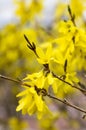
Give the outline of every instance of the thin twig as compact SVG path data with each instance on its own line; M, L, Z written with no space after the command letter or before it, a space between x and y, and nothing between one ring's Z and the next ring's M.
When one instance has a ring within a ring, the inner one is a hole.
M26 83L19 79L18 80L14 79L11 78L6 76L0 75L0 78L14 82L15 82L23 86L32 87L30 85Z
M66 99L63 100L56 97L52 96L49 94L47 94L48 97L59 101L60 102L64 103L65 104L68 106L72 107L73 108L86 114L86 110L83 109L79 107L74 105L74 104L69 103Z
M21 84L22 81L10 78L11 77L5 77L7 76L0 75L0 78L7 80L14 82Z
M70 6L68 4L68 10L71 20L74 25L75 26L76 26L75 21L75 15L73 14L72 13Z
M67 84L67 85L71 85L70 86L77 89L83 93L86 93L86 90L82 88L76 87L78 86L73 85L70 83L64 80L52 72L53 76L63 82Z
M37 88L37 85L35 90L40 93L37 94L41 93L39 94L42 94L42 96L48 96L48 97L56 100L60 102L66 104L64 105L70 106L70 107L75 109L79 111L84 113L85 115L82 117L85 118L86 114L86 110L83 109L79 107L74 105L74 104L69 103L66 99L62 100L62 99L56 97L49 94L48 93L46 90L47 89L42 88L41 90L41 88ZM25 83L24 82L20 80L12 79L12 78L1 75L0 74L0 78L14 82L19 83L21 85L28 86L26 87L31 87L29 84ZM68 84L70 85L69 82ZM65 81L65 83L66 83L66 82Z
M24 33L24 37L28 44L27 45L29 49L33 51L38 58L39 58L39 57L36 51L36 46L34 42L31 43L26 35Z

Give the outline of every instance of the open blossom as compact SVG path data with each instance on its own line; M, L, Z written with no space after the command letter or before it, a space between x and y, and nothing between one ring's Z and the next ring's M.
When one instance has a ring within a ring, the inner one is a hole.
M84 5L85 1L86 0L71 0L70 3L71 8L72 12L75 16L75 17L80 16L81 16L83 12L85 9L85 3Z
M86 41L86 34L85 30L84 30L81 28L79 28L73 25L75 24L71 23L73 22L69 20L69 21L66 22L62 21L59 23L59 29L58 27L59 33L62 35L58 38L57 38L56 42L59 44L64 44L64 46L65 44L64 49L66 48L68 44L70 45L72 44L72 47L73 45L75 49L78 49L76 48L81 49L84 51L86 51L86 43L85 45ZM74 41L70 44L68 43L72 42L70 41Z
M20 18L22 23L28 22L27 21L27 20L31 21L34 17L36 14L40 14L41 9L42 11L43 6L42 5L42 0L41 1L39 0L38 0L34 1L36 0L31 0L30 4L26 4L26 2L24 1L17 1L18 7L18 9L16 11L16 16L17 14ZM35 7L35 11L34 9ZM29 16L29 17L28 18L28 16Z
M26 114L33 115L35 112L37 115L38 119L42 118L43 115L47 112L48 112L48 108L43 100L41 95L38 95L34 88L30 88L26 87L26 89L22 92L20 92L17 96L17 97L21 97L20 101L19 99L19 104L16 109L16 111L18 111L22 110L22 114Z
M24 80L23 86L25 90L24 90L17 95L17 97L18 97L22 98L19 100L19 104L16 109L16 111L18 111L22 110L22 114L28 114L30 115L37 114L38 119L41 119L43 115L44 115L49 112L50 112L47 106L46 105L45 101L43 99L43 94L41 93L42 87L43 89L44 78L41 77L43 79L40 79L41 74L42 74L40 71L39 73L35 73L29 76L29 74ZM37 86L38 84L39 86L39 87ZM26 80L28 81L25 81Z
M47 49L48 50L44 51L39 47L38 46L36 50L39 57L37 59L40 64L49 64L50 60L52 56L52 48L51 44L50 44Z
M19 119L15 117L10 117L12 118L9 118L8 122L10 130L23 130L27 128L28 127L28 123L27 122L23 120L19 120Z

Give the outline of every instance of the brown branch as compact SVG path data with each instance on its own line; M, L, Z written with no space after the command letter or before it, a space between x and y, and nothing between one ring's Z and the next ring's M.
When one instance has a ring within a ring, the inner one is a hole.
M65 104L66 105L71 107L79 111L84 113L85 114L86 114L86 110L83 109L79 107L74 105L74 104L69 103L66 99L63 100L59 98L53 96L49 94L47 94L48 97L56 100L60 102Z
M12 79L12 78L1 75L0 74L0 78L7 80L14 82L21 84L22 81L20 80Z
M86 116L86 110L83 109L79 107L74 105L74 104L69 103L66 99L63 100L54 96L50 95L46 90L47 89L41 88L43 89L36 87L38 86L34 86L36 91L37 91L38 94L42 94L42 96L48 96L48 97L56 100L68 106L70 106L70 107L75 109L79 111L84 113L83 118L83 120ZM26 83L25 83L20 80L16 80L9 77L8 77L1 75L0 74L0 78L14 82L21 84L19 85L24 85L28 87L32 87ZM59 80L63 81L63 80L56 76ZM70 83L66 82L64 83L66 83L70 85Z
M29 84L25 83L21 80L19 79L20 80L13 79L9 77L1 75L0 74L0 78L14 82L24 86L31 87Z
M73 14L72 13L70 6L68 4L68 11L72 22L74 26L76 26L75 21L75 15Z
M84 93L85 96L86 90L85 89L77 87L78 86L73 85L70 83L64 80L57 75L52 72L53 76L63 82L67 84L67 85L71 85L70 86L77 89L83 93Z
M46 90L47 89L41 88L43 89L37 88L37 87L36 85L36 90L39 91L40 94L41 92L42 96L48 96L48 97L56 100L68 106L70 106L70 107L75 109L79 111L84 113L83 120L86 116L86 110L83 109L75 105L70 103L65 99L63 100L54 96L50 95Z
M36 51L36 46L34 42L31 43L25 34L24 33L24 37L28 44L27 45L29 49L33 51L38 58L39 58L39 57Z

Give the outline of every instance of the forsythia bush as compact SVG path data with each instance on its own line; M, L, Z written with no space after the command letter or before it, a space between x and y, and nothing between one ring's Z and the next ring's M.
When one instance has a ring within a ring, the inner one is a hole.
M24 36L25 38L28 44L27 44L30 50L32 50L36 56L38 63L42 65L43 66L41 70L37 73L28 74L26 78L23 79L22 84L22 85L24 88L23 92L20 93L16 96L22 98L19 100L19 104L16 110L17 111L23 110L22 111L23 114L29 113L27 114L31 115L35 113L36 113L39 119L47 113L48 116L48 110L50 116L50 111L49 111L45 101L44 96L48 96L48 91L51 86L52 88L52 90L55 95L56 96L60 97L64 97L66 93L71 93L73 90L72 86L76 85L74 84L78 85L80 81L79 80L77 76L77 71L82 70L82 68L85 69L85 67L84 65L86 61L85 57L86 51L86 34L85 30L79 27L77 27L75 20L76 16L80 15L81 11L82 13L83 8L80 8L80 12L75 9L73 4L77 4L77 2L79 7L80 5L81 4L77 0L76 2L72 1L70 6L68 6L68 11L71 18L65 21L61 20L58 25L58 37L46 43L44 43L44 47L41 47L41 45L37 45L33 42L30 42L26 36L25 34ZM75 11L76 13L73 12Z
M0 62L0 70L3 65L7 64L6 69L9 69L9 64L11 67L13 62L20 66L20 69L17 70L14 66L16 65L14 63L12 69L14 74L16 69L16 75L25 74L28 70L29 74L22 80L18 80L19 84L23 87L23 90L16 96L20 98L16 111L22 111L22 114L34 115L35 113L37 116L37 118L42 120L44 116L46 122L48 122L46 126L45 123L41 123L42 127L48 129L52 128L52 130L56 129L52 127L54 120L58 119L59 115L51 111L49 107L50 101L51 98L57 100L86 114L86 111L73 106L65 99L64 99L67 95L72 94L78 89L80 91L86 96L86 90L85 86L81 82L77 72L86 71L86 37L85 22L83 17L83 13L86 9L85 5L86 1L84 0L72 0L68 3L59 3L57 7L56 7L54 19L50 26L47 28L42 27L37 20L37 16L42 17L43 4L43 0L33 0L30 2L20 0L20 1L15 0L18 6L16 11L16 15L19 16L20 22L18 25L10 25L6 27L0 32L1 40L1 57L0 59L6 55L5 60ZM27 42L28 50L24 44L24 42ZM8 35L5 34L9 31ZM46 101L49 100L49 102ZM24 34L24 39L23 37Z

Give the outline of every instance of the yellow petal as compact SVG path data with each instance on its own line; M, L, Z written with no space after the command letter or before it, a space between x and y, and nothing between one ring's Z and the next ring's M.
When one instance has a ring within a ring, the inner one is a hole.
M38 111L42 111L43 109L43 104L42 97L37 95L36 93L35 97L35 101Z
M43 51L39 46L38 48L37 46L36 51L40 59L45 57L45 55Z

